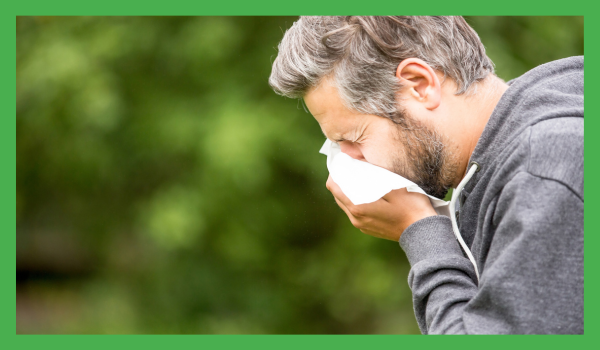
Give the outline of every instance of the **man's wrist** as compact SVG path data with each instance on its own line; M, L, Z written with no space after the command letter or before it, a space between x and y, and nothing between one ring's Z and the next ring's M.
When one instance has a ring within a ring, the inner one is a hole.
M453 234L451 220L447 217L443 215L437 215L424 218L410 225L403 233L399 240L399 244L405 252L409 261L412 266L419 261L430 258L445 256L462 256L462 252Z
M408 219L406 223L401 229L401 235L405 232L408 227L421 220L430 217L438 215L432 207L431 210L425 210L421 212L420 211L417 215L411 216L409 220Z

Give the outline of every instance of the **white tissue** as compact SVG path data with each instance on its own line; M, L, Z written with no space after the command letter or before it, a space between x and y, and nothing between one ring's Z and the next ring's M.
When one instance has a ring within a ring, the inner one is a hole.
M374 202L393 190L405 188L410 192L417 192L428 196L432 205L438 214L449 216L448 202L442 200L429 195L414 183L403 177L385 169L366 162L357 160L342 152L338 144L327 139L319 152L327 156L327 166L333 180L341 189L346 196L351 200L354 205L364 204Z

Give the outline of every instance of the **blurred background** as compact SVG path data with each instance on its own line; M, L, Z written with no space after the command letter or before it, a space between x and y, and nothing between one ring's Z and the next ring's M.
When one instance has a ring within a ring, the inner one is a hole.
M266 84L279 40L297 17L17 17L17 176L16 317L17 333L390 333L395 334L418 333L407 281L409 266L398 243L372 238L353 228L324 185L328 175L324 156L317 153L325 139L317 123L298 102L275 95ZM481 38L502 79L509 80L542 63L583 53L583 17L466 17Z

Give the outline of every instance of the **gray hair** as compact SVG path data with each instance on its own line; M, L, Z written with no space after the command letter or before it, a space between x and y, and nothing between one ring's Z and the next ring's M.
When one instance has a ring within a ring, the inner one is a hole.
M279 53L273 64L269 84L278 94L292 98L302 98L311 88L316 86L327 76L336 87L347 108L366 114L372 114L390 118L398 112L396 93L401 87L395 71L402 60L409 58L419 58L454 81L458 87L456 94L468 93L472 86L494 72L494 65L485 53L485 49L477 34L462 17L446 16L427 17L423 16L320 16L316 17L302 17L287 30L278 48Z

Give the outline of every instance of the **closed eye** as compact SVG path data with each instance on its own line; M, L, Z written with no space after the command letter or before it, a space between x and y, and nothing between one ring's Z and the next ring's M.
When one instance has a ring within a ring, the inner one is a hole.
M345 137L341 137L337 139L334 139L333 141L338 143L346 141L353 143L359 143L362 141L364 134L361 134L353 140L349 140L344 138Z

